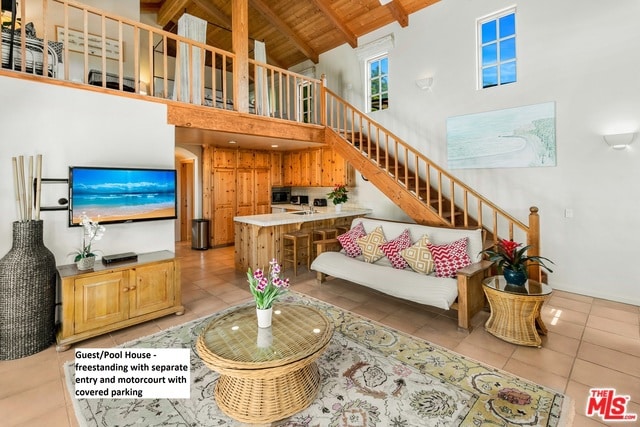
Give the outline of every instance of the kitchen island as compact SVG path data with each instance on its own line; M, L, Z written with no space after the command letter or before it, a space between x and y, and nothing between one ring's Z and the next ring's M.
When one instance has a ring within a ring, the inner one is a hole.
M313 208L314 213L307 213L303 210L292 212L255 215L234 217L235 239L235 264L236 270L245 271L250 267L253 269L260 268L266 269L270 260L276 258L281 264L282 260L282 234L293 231L308 231L312 233L314 229L333 228L340 226L349 228L354 218L361 217L372 213L372 209L344 209L340 212L336 212L333 206Z

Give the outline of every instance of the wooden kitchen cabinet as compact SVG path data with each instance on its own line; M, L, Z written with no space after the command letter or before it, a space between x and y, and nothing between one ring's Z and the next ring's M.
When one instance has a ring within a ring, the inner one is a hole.
M283 152L271 152L270 155L271 182L271 186L283 186Z
M57 335L57 351L64 351L73 343L116 330L173 313L181 315L184 311L181 301L181 292L179 263L172 252L166 251L139 254L137 261L118 263L111 265L96 264L92 270L78 271L75 264L64 265L57 268L59 279L59 292L61 296L60 326Z
M355 171L353 167L333 150L325 147L321 149L305 150L301 151L289 152L283 154L283 185L310 187L328 187L333 186L337 183L351 186L355 186Z

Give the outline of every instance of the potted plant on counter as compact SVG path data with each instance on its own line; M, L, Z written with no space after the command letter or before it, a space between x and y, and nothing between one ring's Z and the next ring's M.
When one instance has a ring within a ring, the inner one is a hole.
M345 184L336 184L331 192L327 194L328 199L332 201L335 206L337 212L341 211L342 204L348 202L348 197L347 195L348 191Z

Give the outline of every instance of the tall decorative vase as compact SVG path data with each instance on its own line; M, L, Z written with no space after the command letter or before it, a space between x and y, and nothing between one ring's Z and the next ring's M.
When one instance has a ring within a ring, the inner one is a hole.
M271 327L272 321L272 315L273 311L272 307L267 309L262 309L256 308L257 317L258 325L259 328L267 328Z
M527 273L524 271L517 271L508 269L504 269L503 274L506 282L510 285L522 286L526 283L527 279Z
M341 212L342 210L342 204L336 204L335 207L335 211L337 212Z
M55 341L55 303L56 269L55 257L45 246L43 240L43 221L39 220L13 221L13 242L11 250L0 260L0 360L10 360L29 356L45 349Z

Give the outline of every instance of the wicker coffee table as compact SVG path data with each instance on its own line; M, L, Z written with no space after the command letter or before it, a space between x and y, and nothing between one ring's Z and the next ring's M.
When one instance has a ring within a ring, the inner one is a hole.
M196 346L199 355L207 366L220 374L214 393L217 404L224 413L238 421L252 423L267 423L288 417L308 407L315 398L319 389L320 375L315 361L327 347L333 334L334 326L327 317L314 308L302 305L281 303L274 307L273 321L271 328L258 329L255 306L244 307L215 319L206 327L198 338Z
M511 343L528 346L541 347L542 341L539 335L546 335L547 329L542 320L540 312L544 302L552 292L552 288L545 284L529 279L524 286L508 285L502 276L494 276L483 280L483 288L491 309L491 314L485 325L486 330L495 336Z

